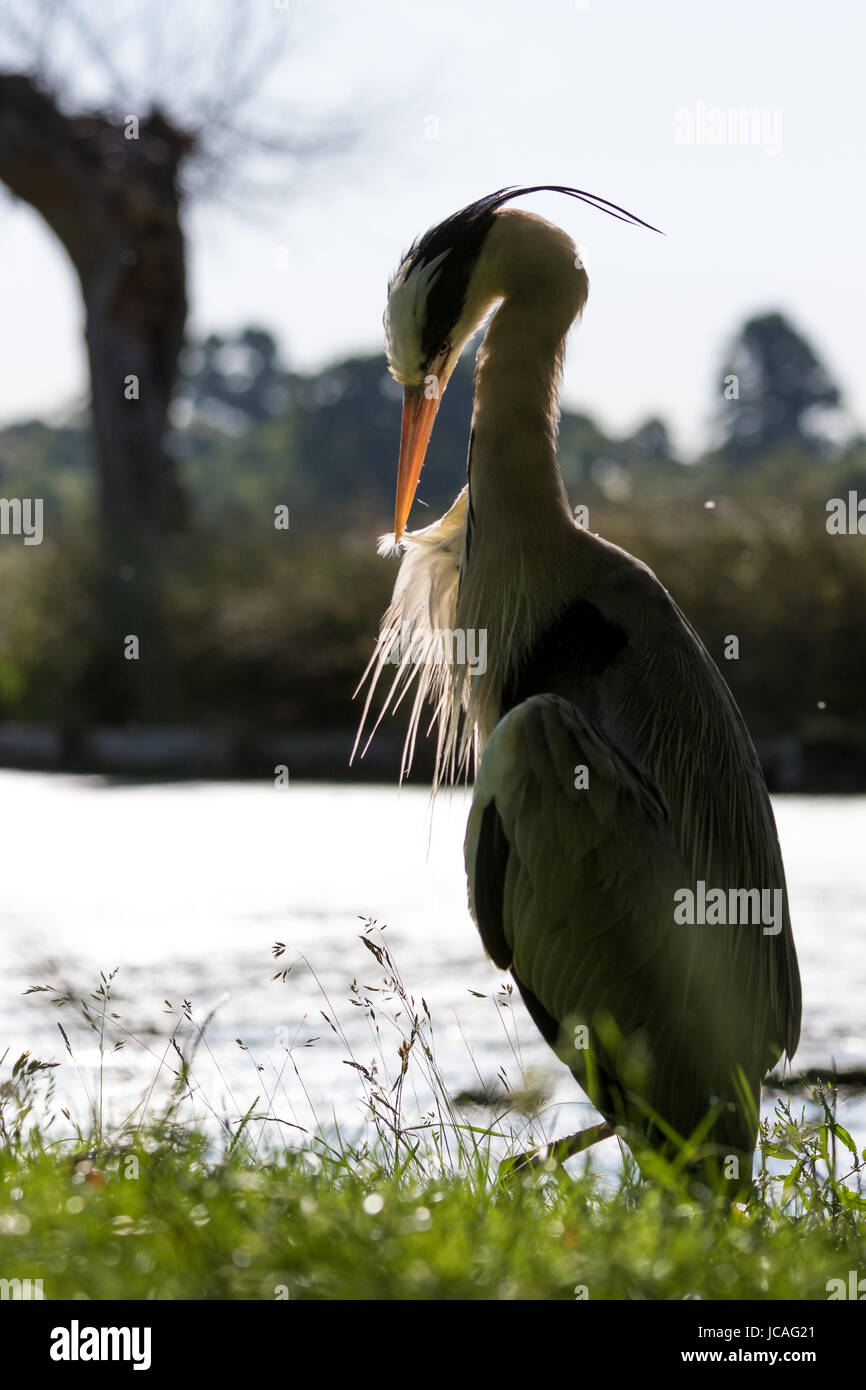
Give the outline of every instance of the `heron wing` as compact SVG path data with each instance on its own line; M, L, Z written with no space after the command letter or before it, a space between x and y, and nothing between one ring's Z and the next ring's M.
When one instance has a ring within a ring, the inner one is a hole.
M711 1097L734 1105L741 1067L754 1097L766 1069L767 1021L752 1018L730 970L731 932L751 929L704 926L675 921L676 893L694 882L670 827L662 796L573 703L552 694L525 699L499 722L486 746L476 782L465 847L471 909L487 951L501 968L511 969L533 1019L607 1117L635 1121L638 1110L655 1112L682 1134L690 1134L709 1109Z

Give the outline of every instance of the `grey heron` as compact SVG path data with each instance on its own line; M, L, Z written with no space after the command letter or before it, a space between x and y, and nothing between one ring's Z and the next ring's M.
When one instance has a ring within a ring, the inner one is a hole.
M364 724L377 683L390 668L394 676L382 711L410 694L411 712L402 768L410 764L425 705L436 730L436 784L472 770L476 780L464 847L470 907L485 948L499 968L510 970L534 1022L604 1117L605 1125L559 1141L555 1156L564 1157L617 1126L643 1164L655 1151L700 1171L730 1194L748 1186L756 1141L761 1087L768 1070L798 1045L801 997L781 853L766 783L743 718L715 663L671 596L645 563L574 522L557 461L559 383L567 334L587 303L588 277L569 235L541 217L509 206L514 197L547 189L571 196L629 222L649 226L616 205L569 187L502 188L446 219L411 245L389 287L385 322L388 369L405 390L393 535L381 547L403 553L395 587L369 668ZM466 485L443 518L415 532L405 529L439 403L465 343L490 318L477 357ZM486 634L486 662L468 662L467 634ZM696 922L682 906L701 894L715 909Z

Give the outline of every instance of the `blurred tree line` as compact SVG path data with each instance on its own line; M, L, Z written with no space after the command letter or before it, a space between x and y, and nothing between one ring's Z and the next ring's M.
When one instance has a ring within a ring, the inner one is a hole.
M44 542L28 549L6 537L0 545L0 720L120 724L131 720L296 731L349 730L358 715L351 698L389 596L397 561L377 557L374 537L391 528L400 395L380 356L344 360L317 374L301 375L283 367L274 338L258 325L228 337L212 336L184 347L167 440L194 524L163 536L159 548L164 627L163 676L146 709L124 705L124 684L86 678L103 619L98 565L89 541L99 508L84 419L56 429L34 420L0 431L0 495L44 498ZM811 348L779 314L746 323L721 366L718 446L694 463L678 461L663 423L655 418L624 438L611 438L588 415L564 412L560 437L561 463L571 502L588 508L589 526L647 561L684 609L726 676L758 740L794 739L852 769L832 774L832 785L860 785L866 741L866 649L861 638L866 604L866 549L862 536L827 533L827 501L854 491L866 497L866 439L832 444L814 408L838 404L839 395ZM419 495L432 520L449 504L464 480L472 386L471 365L457 371L444 399ZM739 638L739 660L724 660L725 638ZM424 525L425 507L417 506L412 524ZM118 582L136 584L131 566Z

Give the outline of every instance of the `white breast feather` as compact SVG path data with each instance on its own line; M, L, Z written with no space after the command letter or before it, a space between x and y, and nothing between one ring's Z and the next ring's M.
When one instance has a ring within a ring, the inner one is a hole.
M457 601L468 489L464 488L449 511L440 519L423 530L405 533L399 544L404 553L389 608L384 615L374 653L359 684L358 691L369 681L365 703L352 758L359 747L378 681L388 669L394 670L390 688L362 751L362 757L388 708L396 709L406 695L414 690L411 714L401 762L401 779L411 765L423 708L429 702L433 709L427 734L437 725L435 788L446 776L450 781L468 768L474 751L474 735L460 741L460 713L468 701L468 684L465 668L453 665L451 645L444 635L452 633L456 625ZM380 552L386 554L395 544L389 535L380 542Z

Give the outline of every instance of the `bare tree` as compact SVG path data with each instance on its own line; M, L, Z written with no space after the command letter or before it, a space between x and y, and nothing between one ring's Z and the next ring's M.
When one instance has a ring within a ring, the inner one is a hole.
M24 75L0 75L0 176L11 191L38 211L60 240L77 273L83 296L103 518L112 526L173 527L182 517L181 492L164 441L167 416L186 320L185 249L179 218L178 167L195 142L156 111L141 122L132 116L124 129L102 115L70 117L60 113L54 99Z
M192 193L241 191L247 199L258 178L269 193L286 191L299 165L338 146L346 137L334 128L305 137L296 121L287 135L285 122L249 115L275 65L283 58L291 31L290 18L276 7L264 25L242 0L208 0L207 6L120 4L109 24L78 3L33 3L22 16L9 1L0 7L4 61L17 54L21 71L0 72L0 181L39 213L58 238L76 270L83 295L102 516L112 534L172 530L185 522L185 505L174 462L166 447L166 428L187 312L183 200ZM83 106L81 88L88 88L103 101ZM274 156L280 156L280 178L273 179ZM74 90L69 74L79 73Z
M235 195L249 208L251 195L285 196L317 157L348 145L347 123L342 117L309 133L282 93L269 107L265 92L294 37L293 14L281 4L259 8L238 0L116 0L110 8L77 0L0 0L0 181L37 211L58 238L78 274L84 305L102 525L97 570L101 619L66 719L67 762L74 765L81 727L91 720L155 720L170 714L173 661L167 645L159 545L165 534L184 527L187 508L174 461L166 444L168 416L187 314L184 204L190 197ZM141 661L121 660L121 645L131 633L140 641Z

